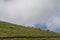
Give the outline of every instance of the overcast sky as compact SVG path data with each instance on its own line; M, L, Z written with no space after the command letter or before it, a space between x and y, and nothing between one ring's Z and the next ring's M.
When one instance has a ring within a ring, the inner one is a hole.
M57 30L60 29L60 6L60 0L0 0L0 20L7 21L18 24L23 25L29 26L33 26L34 27L35 26L36 28L38 24L39 26L37 27L41 28L45 28L48 29L52 31L58 32L60 32L60 30L59 31Z

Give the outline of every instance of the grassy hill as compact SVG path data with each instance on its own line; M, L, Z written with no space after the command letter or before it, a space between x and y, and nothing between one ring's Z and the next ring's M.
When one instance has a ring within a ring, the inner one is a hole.
M7 22L0 21L0 37L4 37L13 36L60 36L60 34L50 31L46 30L42 30L37 28L30 27L26 27L21 25L12 24ZM40 38L42 39L38 38L21 38L19 39L14 39L17 40L60 40L59 38L58 38L53 39L55 38L50 39L52 38L48 39L44 39Z

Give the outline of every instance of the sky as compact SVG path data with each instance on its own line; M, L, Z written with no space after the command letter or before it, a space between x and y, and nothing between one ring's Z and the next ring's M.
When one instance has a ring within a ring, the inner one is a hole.
M57 32L60 33L60 7L59 3L60 5L60 0L0 0L0 19L1 21L5 21L17 24L20 24L21 25L34 27L44 29L44 30L47 29L51 31Z

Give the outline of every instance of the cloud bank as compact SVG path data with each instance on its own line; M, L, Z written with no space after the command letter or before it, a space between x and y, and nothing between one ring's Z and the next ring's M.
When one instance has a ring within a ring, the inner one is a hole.
M8 21L13 23L29 26L27 25L32 26L34 26L39 23L41 25L45 25L47 28L48 29L52 31L54 31L58 29L59 27L60 29L60 11L59 13L60 9L59 3L60 5L59 0L0 0L0 20Z

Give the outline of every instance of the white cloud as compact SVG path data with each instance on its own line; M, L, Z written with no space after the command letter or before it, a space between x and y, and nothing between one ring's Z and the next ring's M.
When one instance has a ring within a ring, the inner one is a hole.
M51 30L52 31L53 29L53 31L60 28L60 18L58 17L52 17L46 24L47 28Z
M33 26L38 23L40 22L41 23L46 23L47 28L51 30L53 30L51 29L55 30L57 26L56 27L51 25L53 25L53 24L57 25L58 24L59 26L60 21L59 23L60 18L59 20L60 16L59 18L60 14L59 15L60 12L58 12L60 7L59 6L58 4L57 6L58 2L57 4L58 0L0 0L0 20L3 20L13 22L19 24L28 25ZM52 16L57 16L57 18L56 18ZM58 22L57 20L58 18ZM57 10L58 10L58 11L57 12ZM52 17L53 17L53 18L52 19ZM50 21L51 21L51 22L50 23ZM55 21L56 21L56 22L55 23Z

